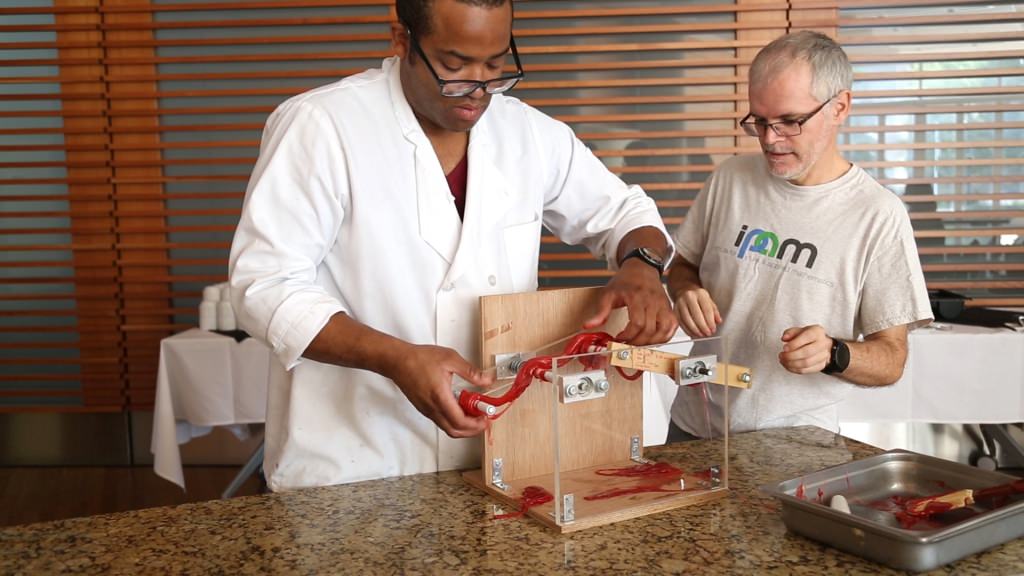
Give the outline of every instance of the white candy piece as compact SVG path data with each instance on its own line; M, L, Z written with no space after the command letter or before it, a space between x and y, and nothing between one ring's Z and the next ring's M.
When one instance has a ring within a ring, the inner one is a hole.
M830 503L830 508L849 514L851 511L848 503L845 497L841 495L836 495L831 498Z

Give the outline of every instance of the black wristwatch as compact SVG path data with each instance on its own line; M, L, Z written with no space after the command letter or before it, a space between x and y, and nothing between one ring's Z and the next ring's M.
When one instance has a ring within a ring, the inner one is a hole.
M660 275L664 272L665 264L662 258L655 252L645 247L639 247L626 254L619 263L620 268L627 260L634 258L638 258L647 264L657 269Z
M839 374L843 372L848 368L850 361L850 354L848 346L844 341L836 338L832 338L832 343L829 362L822 371L824 374Z

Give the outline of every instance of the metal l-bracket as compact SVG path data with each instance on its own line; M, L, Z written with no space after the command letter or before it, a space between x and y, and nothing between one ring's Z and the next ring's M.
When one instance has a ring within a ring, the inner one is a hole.
M503 462L502 458L494 458L492 461L492 469L491 484L502 491L508 491L509 486L503 482Z
M494 355L495 363L496 379L504 379L516 377L519 369L526 360L533 355L523 352L496 354Z
M630 443L630 458L631 460L640 464L647 464L652 461L642 457L642 448L640 436L632 436Z
M563 495L562 512L562 522L572 522L575 520L574 503L574 496L572 493Z

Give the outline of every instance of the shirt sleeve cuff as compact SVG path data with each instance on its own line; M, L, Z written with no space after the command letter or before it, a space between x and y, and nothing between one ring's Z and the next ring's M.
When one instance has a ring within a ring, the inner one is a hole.
M302 361L301 357L312 341L326 325L334 314L346 311L339 301L321 293L299 293L293 295L277 309L268 331L268 341L281 363L290 371Z

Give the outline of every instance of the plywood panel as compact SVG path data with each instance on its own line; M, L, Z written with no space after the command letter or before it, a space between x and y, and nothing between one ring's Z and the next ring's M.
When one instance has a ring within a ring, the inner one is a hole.
M482 343L484 367L493 367L495 354L528 352L540 349L542 354L561 355L563 343L551 344L579 331L583 323L595 310L600 288L579 288L485 297L481 299ZM640 434L642 429L642 389L640 385L626 386L616 373L608 398L559 406L563 441L561 452L563 471L586 467L629 457L629 436ZM554 469L553 423L556 394L551 384L535 381L504 415L492 423L485 444L483 465L486 477L490 478L493 460L500 457L503 462L503 476L506 480L552 473ZM624 311L617 311L604 331L615 334L626 324ZM571 442L582 437L588 437L586 442ZM600 433L594 432L599 423Z

